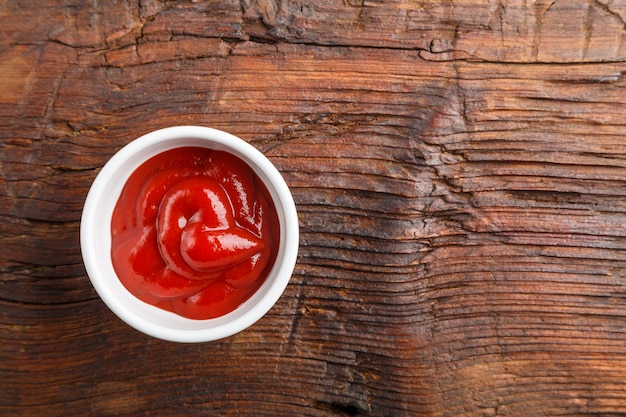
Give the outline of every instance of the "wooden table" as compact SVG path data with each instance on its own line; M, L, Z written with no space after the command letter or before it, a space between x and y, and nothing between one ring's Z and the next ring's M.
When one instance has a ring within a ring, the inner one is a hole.
M0 10L0 416L213 416L236 415L299 416L480 416L626 415L626 0L495 1L243 0L180 1L176 0L4 0ZM102 165L124 144L153 129L184 124L212 126L240 136L268 155L291 186L299 213L301 249L291 283L275 307L254 326L235 336L215 343L177 344L149 338L122 323L98 298L85 273L79 246L80 215L86 193Z

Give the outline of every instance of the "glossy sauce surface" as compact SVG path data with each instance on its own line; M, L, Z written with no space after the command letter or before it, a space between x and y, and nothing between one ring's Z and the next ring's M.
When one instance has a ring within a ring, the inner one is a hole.
M206 319L218 317L232 311L252 295L265 279L275 260L279 236L279 226L276 211L268 191L253 171L241 160L226 152L196 147L185 147L167 151L148 160L135 170L126 183L114 209L111 226L113 266L121 282L130 292L143 301L191 319Z

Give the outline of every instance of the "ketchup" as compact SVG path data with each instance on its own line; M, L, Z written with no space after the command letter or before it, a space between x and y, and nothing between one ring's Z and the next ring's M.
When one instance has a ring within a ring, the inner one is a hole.
M111 255L114 268L122 284L138 298L148 303L191 319L206 319L218 317L234 310L260 287L275 261L279 236L278 217L269 192L257 176L242 160L227 152L197 147L183 147L163 152L153 157L137 168L128 179L114 208L111 227L112 239Z

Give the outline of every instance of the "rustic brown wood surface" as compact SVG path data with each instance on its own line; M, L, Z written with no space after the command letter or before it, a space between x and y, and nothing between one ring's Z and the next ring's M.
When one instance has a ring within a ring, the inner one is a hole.
M235 415L302 416L485 416L626 415L626 0L389 0L211 0L207 1L109 0L3 0L0 9L0 416L212 416ZM217 343L181 345L146 337L119 321L96 295L86 275L79 248L80 215L86 193L102 165L123 145L152 129L181 124L213 126L240 136L264 152L278 167L292 189L299 212L301 246L295 273L283 297L267 316L242 333Z

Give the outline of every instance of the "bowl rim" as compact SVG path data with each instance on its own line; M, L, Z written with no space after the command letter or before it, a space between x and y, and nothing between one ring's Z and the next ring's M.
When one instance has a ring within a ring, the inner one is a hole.
M113 313L133 328L147 335L172 342L193 343L212 341L231 336L251 326L267 313L278 300L288 285L295 266L299 245L299 230L296 206L289 188L279 171L261 151L239 137L218 129L202 126L183 125L163 128L144 134L125 145L106 162L92 183L84 203L80 226L80 244L83 261L89 278L96 292ZM237 156L253 169L269 191L279 216L280 234L278 254L273 267L261 287L234 311L218 318L203 320L188 319L143 302L134 296L122 285L114 271L111 278L112 264L110 256L110 226L112 210L127 179L137 167L151 157L164 151L185 146L198 146L227 151Z

